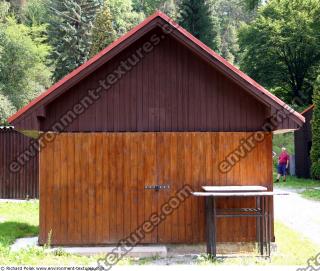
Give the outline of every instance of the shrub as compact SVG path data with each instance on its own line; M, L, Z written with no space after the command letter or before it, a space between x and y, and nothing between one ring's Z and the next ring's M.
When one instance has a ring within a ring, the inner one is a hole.
M313 99L313 102L315 106L314 108L312 120L311 125L312 123L312 140L311 159L312 165L311 169L311 173L313 178L320 179L320 76L319 76L315 84Z

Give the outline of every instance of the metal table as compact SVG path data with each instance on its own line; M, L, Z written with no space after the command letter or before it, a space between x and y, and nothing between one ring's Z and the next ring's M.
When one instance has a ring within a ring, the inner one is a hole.
M192 195L199 197L205 197L206 219L206 231L207 253L213 257L216 257L216 234L217 230L216 221L218 217L257 217L257 225L256 230L258 246L261 256L267 255L266 256L270 257L271 249L271 213L269 209L269 198L275 195L287 195L287 193L282 193L268 192L266 187L260 186L203 186L203 189L210 192L193 192ZM220 197L254 197L256 200L256 205L252 208L242 208L220 209L216 209L216 198Z

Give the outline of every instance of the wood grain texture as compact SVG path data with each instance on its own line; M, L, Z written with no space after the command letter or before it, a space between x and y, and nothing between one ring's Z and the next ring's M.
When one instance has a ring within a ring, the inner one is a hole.
M11 128L0 127L0 198L5 199L14 199L39 198L39 160L37 141L28 137L18 132ZM10 163L15 162L19 167L18 171L15 172L10 169Z
M255 131L260 129L270 115L270 107L260 102L252 95L199 56L173 38L168 36L140 61L115 84L110 89L102 92L102 97L64 129L65 132L141 132L146 131L150 132L203 131ZM118 69L122 61L126 60L136 52L154 34L161 34L160 30L155 30L136 42L93 73L86 77L73 87L55 100L45 103L45 118L38 119L34 116L30 116L33 122L40 122L36 125L28 126L26 117L18 120L13 124L20 128L52 131L55 123L87 94L89 90L98 88L100 80L105 80L107 75Z
M184 184L188 184L196 191L202 191L201 186L206 185L258 185L265 186L272 192L272 135L264 134L265 139L242 159L227 173L219 172L219 163L230 153L239 146L240 141L250 136L250 133L218 133L210 132L170 133L63 133L58 135L54 141L40 151L40 243L45 244L48 234L52 230L52 245L94 245L115 243L127 237L148 219L152 213L160 213L162 207ZM190 197L174 212L150 233L146 234L141 243L197 243L205 241L204 198ZM235 241L255 241L255 221L251 218L218 219L218 241L230 242ZM239 199L224 198L217 201L218 207L254 207L253 198ZM170 185L170 189L157 191L145 189L145 185L155 185L157 184Z

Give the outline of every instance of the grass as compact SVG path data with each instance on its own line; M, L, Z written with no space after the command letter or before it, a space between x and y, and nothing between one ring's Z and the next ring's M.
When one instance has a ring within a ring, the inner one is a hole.
M284 183L281 179L279 183L275 183L274 186L280 188L301 189L305 189L317 187L320 187L320 181L318 180L306 179L298 178L294 176L287 176L287 179L285 183ZM274 176L274 181L276 177L276 173Z
M250 265L254 264L259 265L290 265L307 266L307 262L309 258L316 256L320 250L320 246L315 245L312 241L302 237L300 234L292 230L286 226L279 222L275 222L275 232L277 248L277 251L272 255L271 260L267 259L253 257L237 258L229 258L221 259L213 262L207 259L199 263L206 264L210 263L217 264L242 265Z
M54 253L49 253L43 248L30 248L15 252L10 251L10 245L18 238L29 236L36 236L39 230L38 225L38 201L33 201L24 203L0 203L0 218L3 222L0 225L0 266L11 265L46 266L87 266L95 263L100 256L90 257L70 255L61 249ZM258 258L230 258L212 262L208 257L202 256L194 262L201 265L206 264L246 265L248 264L269 265L297 265L306 266L307 260L319 253L320 247L314 244L309 240L304 238L298 233L292 230L277 221L275 227L275 233L277 240L278 250L273 256L271 261ZM119 262L120 265L136 264L140 265L147 264L152 264L155 258L146 258L138 260L126 258Z
M302 194L301 195L305 198L310 199L318 201L320 201L320 189L315 189L309 188L300 193Z
M63 250L60 250L56 253L49 253L43 248L30 248L15 252L10 251L10 246L17 238L33 236L37 236L39 231L39 206L38 201L29 201L31 202L17 203L0 203L0 220L3 221L0 225L0 266L15 265L62 266L70 266L79 265L86 266L91 263L95 262L95 258L75 256L66 254Z
M296 190L302 197L313 200L320 201L320 189L314 189L316 188L320 188L320 181L318 180L306 179L299 178L292 176L287 176L287 179L285 183L281 181L279 183L275 183L273 187L285 189L284 188ZM275 175L274 178L275 180Z

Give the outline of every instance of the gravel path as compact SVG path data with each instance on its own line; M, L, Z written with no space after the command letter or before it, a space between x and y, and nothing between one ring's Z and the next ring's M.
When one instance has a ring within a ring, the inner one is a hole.
M312 240L316 243L320 245L320 202L306 199L302 198L299 194L290 190L290 196L275 196L274 202L275 214L275 219L280 221L294 230L299 232L306 237ZM275 189L275 191L285 191L289 191L284 189Z

